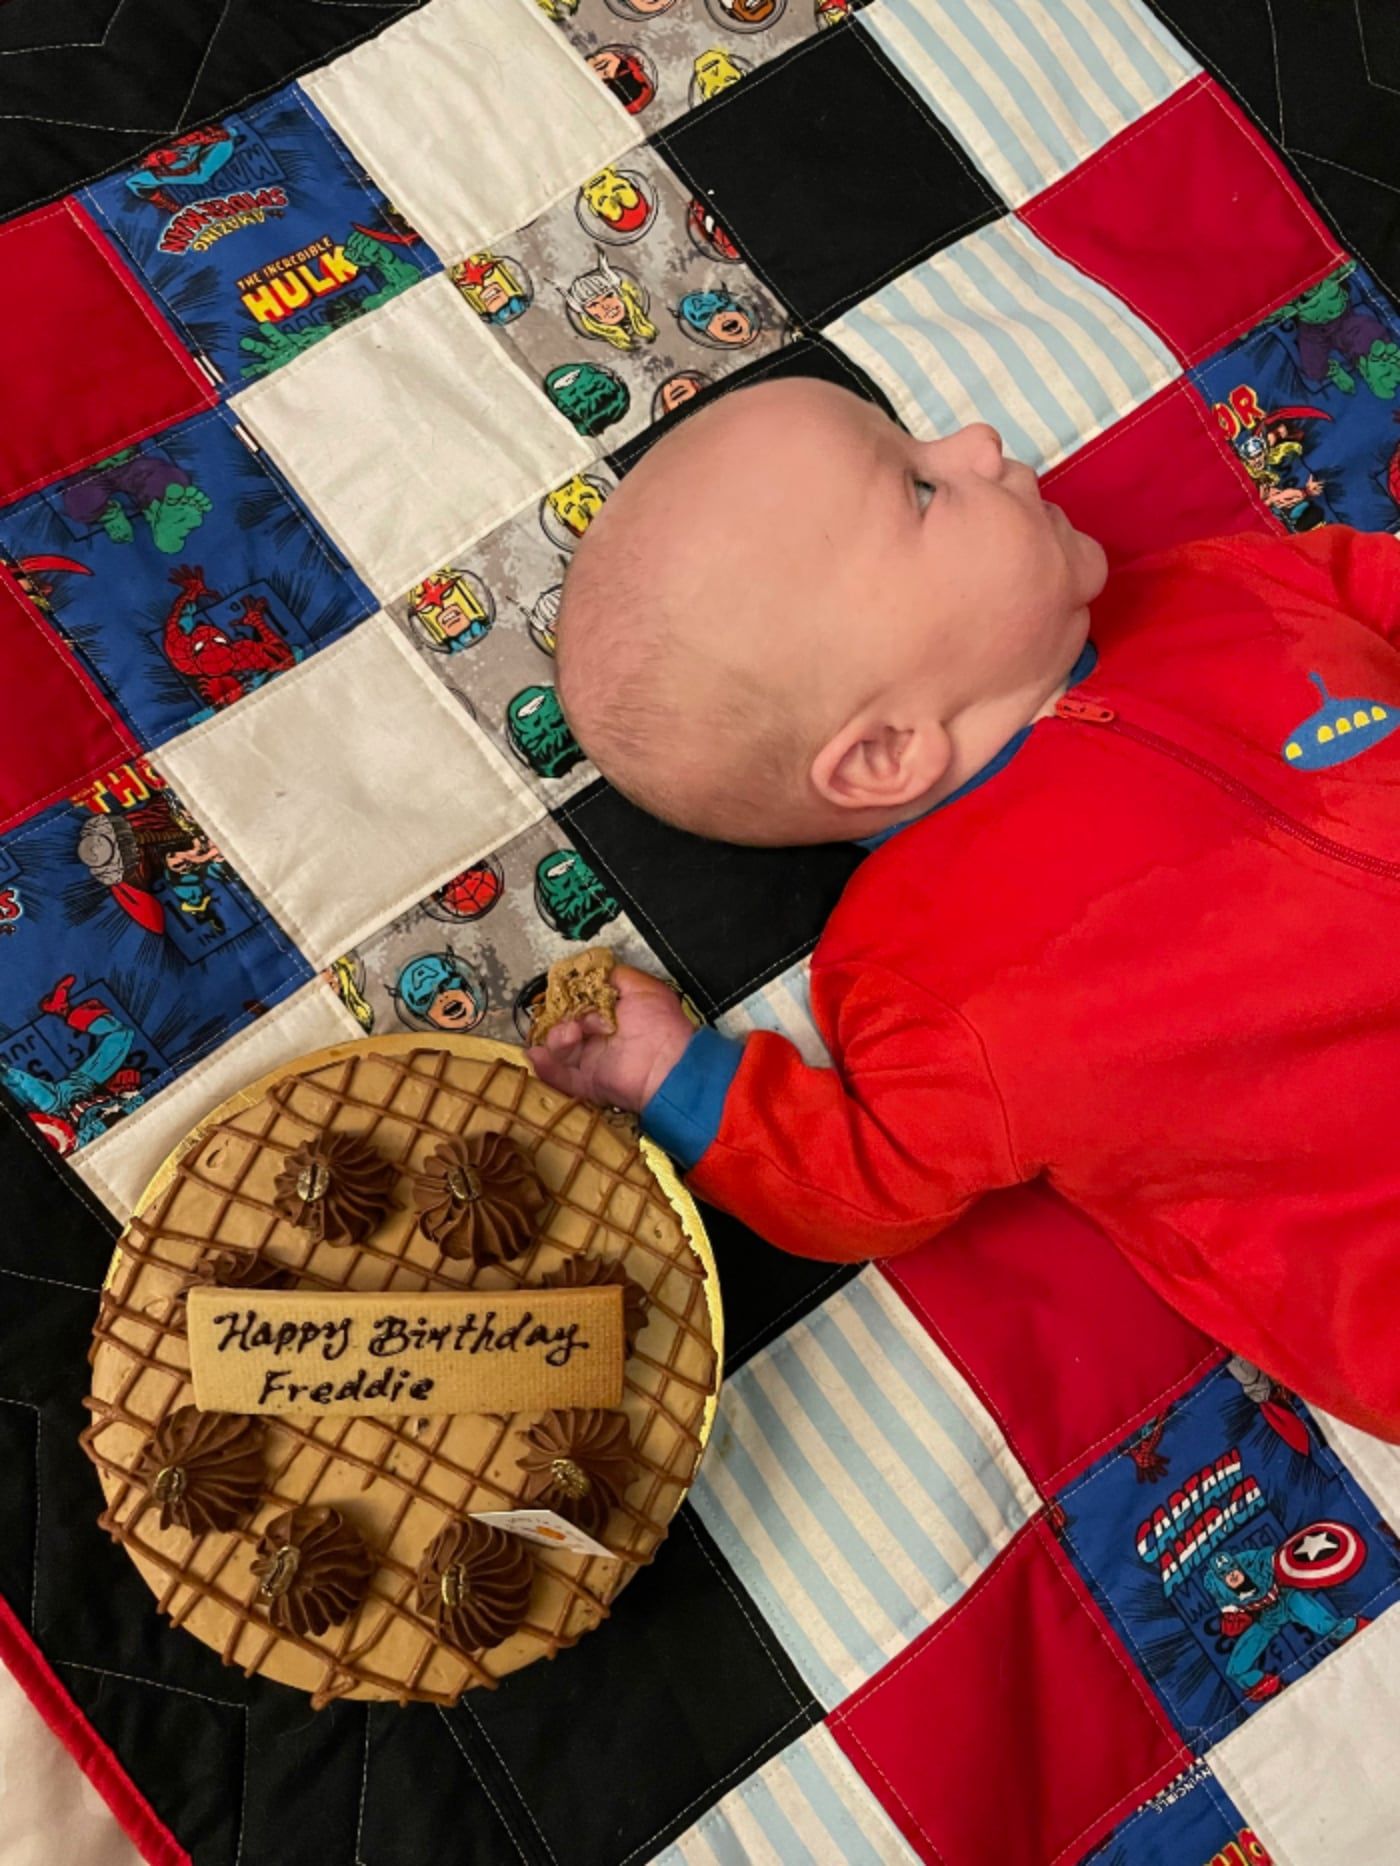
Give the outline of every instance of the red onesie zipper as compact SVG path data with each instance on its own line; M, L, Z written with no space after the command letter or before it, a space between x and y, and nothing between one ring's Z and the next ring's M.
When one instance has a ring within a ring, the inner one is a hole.
M1153 731L1120 719L1114 710L1081 694L1066 694L1055 703L1055 716L1070 721L1103 726L1168 758L1214 783L1219 789L1310 849L1348 866L1385 879L1400 880L1400 861L1387 860L1358 851L1307 826L1207 759L1201 757Z

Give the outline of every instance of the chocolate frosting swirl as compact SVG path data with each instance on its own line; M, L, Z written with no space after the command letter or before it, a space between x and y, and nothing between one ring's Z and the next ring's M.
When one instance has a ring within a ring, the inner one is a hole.
M449 1258L473 1260L478 1266L520 1256L535 1236L538 1220L550 1199L525 1152L505 1134L493 1131L447 1139L438 1145L414 1180L413 1192L421 1232Z
M303 1637L316 1636L345 1621L366 1596L375 1563L369 1547L337 1510L324 1506L301 1505L274 1518L265 1528L250 1568L260 1581L255 1598L275 1627Z
M274 1205L279 1214L304 1231L314 1244L350 1245L364 1242L388 1211L396 1169L358 1135L327 1132L291 1151L275 1180Z
M160 1529L176 1526L195 1535L231 1530L256 1507L263 1486L263 1431L260 1422L250 1417L201 1410L189 1404L177 1408L162 1422L140 1453L135 1472L153 1501L159 1504Z
M527 1543L494 1527L467 1519L450 1521L429 1544L420 1561L416 1576L417 1611L430 1621L441 1639L465 1652L477 1652L498 1645L516 1631L526 1615L534 1578L534 1564Z
M626 1417L624 1413L591 1409L559 1409L548 1413L524 1434L529 1451L516 1462L524 1475L522 1497L529 1506L550 1509L594 1538L600 1538L613 1507L620 1501L639 1463L631 1445Z
M642 1287L627 1274L620 1263L595 1256L581 1255L570 1258L561 1268L541 1278L541 1287L571 1290L621 1284L624 1291L623 1311L626 1346L629 1353L648 1318L648 1302Z

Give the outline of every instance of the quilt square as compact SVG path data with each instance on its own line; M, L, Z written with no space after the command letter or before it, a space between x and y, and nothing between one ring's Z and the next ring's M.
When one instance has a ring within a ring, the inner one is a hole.
M1072 523L1103 543L1111 566L1186 541L1247 530L1273 531L1273 524L1242 465L1232 452L1190 380L1183 377L1052 469L1045 477L1042 490L1065 510Z
M707 200L755 270L806 324L818 325L935 250L1003 211L1003 206L940 123L893 69L857 20L849 29L823 34L724 92L713 106L656 135L655 140L694 193ZM859 123L859 149L853 149L839 128Z
M586 464L596 448L581 437L492 342L450 281L439 274L371 316L351 323L285 369L240 392L231 404L379 597L394 597L430 571L443 552L491 530L530 498Z
M1034 1185L982 1198L953 1228L881 1269L941 1347L955 1360L997 1417L1019 1459L1043 1491L1051 1492L1149 1408L1202 1372L1221 1352L1154 1293L1100 1229L1048 1190Z
M471 1032L513 1044L524 1044L543 997L548 967L582 942L605 941L622 960L654 971L654 954L624 915L619 901L548 817L449 879L425 900L336 960L328 969L329 981L364 1034L415 1031Z
M46 558L12 559L0 547L0 743L0 829L82 785L95 772L135 751L128 729L49 627L49 585Z
M396 627L381 614L233 710L196 727L164 748L159 762L182 793L201 801L216 835L237 852L240 867L318 969L449 878L507 841L537 814L535 800L471 724L465 710L428 676Z
M211 404L214 395L209 384L78 205L71 198L7 222L0 230L0 295L8 310L6 341L0 352L0 403L6 411L0 443L0 504L45 482L73 472Z
M558 806L557 815L588 860L620 895L628 912L675 977L709 1016L737 1003L811 949L864 853L851 844L820 845L801 849L771 849L720 844L680 832L647 815L602 781ZM739 914L735 903L756 900L766 903L763 915Z
M1265 1718L1254 1718L1228 1736L1211 1754L1211 1766L1283 1866L1330 1866L1333 1861L1386 1862L1392 1858L1400 1822L1400 1779L1390 1765L1395 1713L1395 1682L1400 1673L1400 1615L1392 1612L1288 1693Z
M535 7L520 0L438 0L302 79L303 87L389 195L445 260L474 250L535 217L548 203L636 140L637 130L623 107L578 59Z
M6 900L0 994L0 1082L47 1143L64 1155L85 1146L135 1110L192 1061L308 978L309 968L204 824L146 759L136 759L105 774L78 799L57 806L0 840L0 868Z
M1185 86L1019 210L1023 219L1050 248L1121 298L1186 362L1198 360L1259 321L1264 312L1308 287L1344 256L1269 146L1217 84L1203 75ZM1241 264L1241 238L1247 228L1249 264Z
M542 11L560 27L596 78L629 116L639 119L639 128L647 133L724 94L756 68L814 34L842 24L852 12L852 0L704 0L703 5L650 0L536 0Z
M1395 398L1400 386L1400 311L1365 268L1349 259L1323 279L1283 305L1249 333L1193 369L1192 376L1271 517L1292 533L1339 521L1366 530L1400 530L1400 432L1395 421Z
M348 321L382 304L438 267L436 258L363 172L299 87L294 84L245 109L180 135L88 188L82 199L127 262L139 273L216 379L236 386L281 366Z
M0 513L0 548L25 578L32 594L149 747L257 689L374 610L374 600L300 506L269 462L219 410L134 445Z
M757 1354L725 1383L714 1442L692 1492L692 1504L811 1688L829 1709L898 1655L962 1595L1037 1506L1034 1490L977 1398L873 1270L867 1269Z
M1181 1771L1189 1757L1151 1693L1101 1619L1042 1518L1019 1535L977 1588L830 1718L830 1730L921 1858L935 1866L1048 1866L1082 1861L1122 1818Z
M589 464L540 495L487 536L451 553L386 609L422 656L426 667L458 697L484 731L490 733L545 802L554 804L598 777L569 728L556 697L553 667L563 578L570 557L617 483L610 469Z
M1203 1751L1310 1670L1400 1597L1400 1560L1393 1535L1301 1404L1243 1361L1233 1359L1114 1447L1059 1497L1066 1545L1099 1602L1196 1751Z
M1188 79L1199 68L1138 0L1087 0L1070 7L1052 0L878 0L861 21L910 84L953 129L991 182L1015 206L1071 169Z
M1164 386L1177 372L1175 362L1153 333L1122 303L1057 257L1018 222L1010 217L968 235L846 312L827 333L887 392L905 425L922 438L946 434L974 419L997 426L1011 455L1043 470Z
M451 276L486 324L499 330L553 405L586 437L605 433L610 448L678 408L735 368L776 349L786 330L787 316L751 272L705 196L685 192L658 153L644 145L628 151L557 202L532 224L451 266Z

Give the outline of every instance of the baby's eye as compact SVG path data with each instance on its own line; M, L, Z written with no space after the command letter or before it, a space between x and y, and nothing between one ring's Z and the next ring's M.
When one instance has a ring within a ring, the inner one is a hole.
M912 481L916 500L920 514L924 513L934 496L935 488L929 482L916 478Z

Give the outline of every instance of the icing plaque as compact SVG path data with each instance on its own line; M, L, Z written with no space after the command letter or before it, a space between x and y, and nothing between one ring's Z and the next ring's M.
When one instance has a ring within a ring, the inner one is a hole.
M186 1298L194 1404L204 1412L257 1413L420 1415L529 1412L577 1408L615 1409L622 1401L625 1354L624 1289L619 1283L588 1287L446 1292L288 1290L194 1286Z

